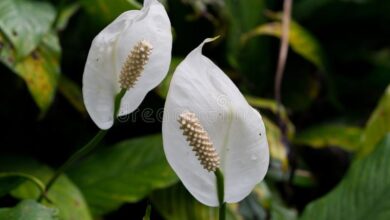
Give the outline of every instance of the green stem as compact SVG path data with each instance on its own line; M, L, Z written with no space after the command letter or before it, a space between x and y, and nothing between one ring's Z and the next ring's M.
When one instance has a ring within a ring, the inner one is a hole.
M70 167L76 162L83 157L93 150L108 132L108 130L100 130L90 142L89 142L83 147L76 152L63 164L59 167L51 178L48 182L45 189L41 195L38 200L40 202L47 193L58 178Z
M57 179L70 167L76 162L85 156L93 150L100 142L104 137L107 134L108 130L100 130L95 136L92 140L90 140L87 144L77 151L63 164L59 167L49 181L38 199L38 202L41 202ZM118 114L119 111L121 100L127 91L123 89L116 95L114 103L114 117L115 119Z
M126 92L126 89L122 89L116 96L115 98L114 111L114 118L117 117L119 112L121 101Z
M35 184L41 192L42 194L45 190L45 186L43 182L39 179L34 176L33 176L29 174L17 172L3 172L5 173L0 173L0 178L11 177L18 177L26 179ZM48 200L46 197L44 198Z
M215 172L216 177L217 181L217 189L219 205L219 220L225 220L226 216L226 204L224 201L224 178L222 173L220 169L217 169Z

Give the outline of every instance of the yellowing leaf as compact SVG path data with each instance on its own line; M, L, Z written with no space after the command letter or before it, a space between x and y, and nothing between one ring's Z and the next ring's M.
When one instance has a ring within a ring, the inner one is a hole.
M361 139L361 147L360 151L358 155L360 157L367 155L374 149L376 144L381 140L386 133L390 132L390 84L386 90L384 94L380 100L376 108L370 117L367 123Z
M6 39L0 34L0 42L2 45L2 49L0 49L0 61L2 62L18 75L24 79L30 92L36 103L43 113L48 109L52 102L56 91L57 83L60 72L59 66L60 48L57 35L52 34L46 35L43 39L38 48L26 57L20 60L16 61L14 49Z
M297 134L294 139L294 144L306 145L310 146L314 148L320 148L332 146L341 148L348 151L357 151L360 145L360 138L363 130L358 127L348 126L344 125L330 124L326 124L324 125L316 126L305 130Z
M322 50L318 41L305 29L297 23L291 20L290 26L289 43L291 47L295 52L303 57L312 63L316 66L321 70L325 70L325 63ZM251 38L263 35L272 36L280 38L281 36L282 25L280 21L276 21L274 22L265 24L257 27L251 31L243 35L241 40L245 43Z
M266 117L262 116L266 130L268 143L269 144L270 154L272 159L275 159L281 162L283 170L286 171L288 167L288 161L287 152L285 146L282 141L282 135L280 130L279 127Z

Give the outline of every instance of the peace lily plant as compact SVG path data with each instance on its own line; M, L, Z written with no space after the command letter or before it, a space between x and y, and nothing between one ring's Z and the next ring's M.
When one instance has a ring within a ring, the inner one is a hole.
M163 122L163 139L166 156L169 163L190 193L203 204L210 206L220 206L220 219L224 219L226 202L231 203L240 201L250 193L256 184L260 182L264 177L268 168L269 160L269 152L264 125L260 113L250 106L233 82L211 61L206 57L202 55L202 48L204 44L214 39L207 39L191 52L177 68L173 76L166 101Z
M127 115L135 110L141 103L147 93L158 85L166 76L169 66L171 58L172 38L170 21L164 7L156 0L145 0L142 10L132 10L123 13L96 36L92 43L88 56L83 77L83 95L86 108L93 121L102 129L109 129L113 124L115 117L115 97L122 92L123 98L118 110L119 116Z
M83 77L83 97L86 108L91 118L101 130L98 133L90 142L74 154L60 167L49 181L39 200L43 199L46 193L61 174L70 166L93 149L103 138L107 132L107 129L111 128L116 117L125 115L131 113L140 105L146 94L160 83L165 78L170 64L172 43L171 24L163 5L156 0L145 0L142 10L131 10L123 13L99 33L93 40L87 59Z
M226 203L240 201L250 193L256 184L263 179L268 168L269 154L264 125L260 114L248 104L236 86L215 64L202 54L202 45L214 39L207 39L193 50L177 68L172 79L166 102L162 128L164 148L168 161L190 193L199 201L209 206L220 206L220 219L225 219ZM170 22L164 7L156 0L145 0L142 10L126 11L100 32L93 41L87 59L83 77L83 96L86 108L93 121L101 130L90 142L70 157L55 173L46 186L39 200L43 199L50 188L60 175L74 163L94 149L114 123L116 117L131 113L140 105L146 94L160 83L167 74L171 58L172 39Z

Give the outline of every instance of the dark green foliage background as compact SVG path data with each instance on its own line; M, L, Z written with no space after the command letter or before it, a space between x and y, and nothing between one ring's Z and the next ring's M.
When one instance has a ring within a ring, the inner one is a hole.
M92 39L121 12L136 8L143 2L119 0L0 0L0 111L1 130L0 141L0 208L0 219L83 219L142 219L147 206L151 205L151 219L183 220L190 219L217 219L217 210L198 203L183 187L165 159L161 138L161 113L172 72L183 58L205 38L220 36L217 41L206 46L204 52L235 82L252 106L260 110L265 122L271 154L271 164L265 180L243 201L229 206L227 219L390 219L389 193L390 141L390 100L390 2L378 0L294 0L289 43L290 47L281 91L283 104L281 114L278 119L273 88L280 41L280 17L283 1L259 0L163 0L171 20L174 37L171 69L165 81L157 88L149 93L138 110L112 128L98 149L63 175L48 195L49 200L41 204L34 201L40 193L36 185L17 174L32 175L44 183L70 155L85 144L98 130L86 113L81 94L81 82L84 66ZM153 112L148 122L141 113L144 109Z

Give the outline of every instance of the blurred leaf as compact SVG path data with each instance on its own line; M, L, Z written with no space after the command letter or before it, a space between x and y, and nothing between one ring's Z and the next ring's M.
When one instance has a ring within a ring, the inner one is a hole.
M151 198L152 202L154 206L163 217L167 220L218 220L218 208L209 207L202 204L193 198L187 191L181 183L180 183L163 190L158 190L152 193ZM243 219L234 211L230 203L227 207L227 211L226 220L239 220Z
M293 80L296 82L292 83L283 83L283 102L285 106L288 106L289 110L295 113L299 112L303 113L309 110L309 109L319 96L321 91L321 83L318 75L312 74L308 72L302 71L303 72L298 72L291 74L286 74L284 77L284 82L290 82ZM331 90L329 83L327 88Z
M358 150L362 133L362 128L352 126L335 124L325 124L323 125L318 125L311 128L305 130L301 132L296 135L293 141L295 144L302 145L310 146L314 148L322 148L331 146L334 147L338 147L348 151L352 151L353 152Z
M42 40L38 48L35 50L28 56L17 62L15 60L15 52L10 44L0 33L0 44L2 45L0 48L0 60L14 72L25 80L29 90L39 108L41 109L42 113L46 112L53 100L56 90L58 78L60 74L59 63L61 49L59 45L58 38L55 34L51 33L45 36Z
M265 22L264 12L266 5L264 0L248 0L244 1L240 0L225 0L227 20L228 25L226 38L227 42L227 58L231 66L239 70L242 74L248 78L249 82L253 83L253 88L259 91L265 87L270 77L269 70L269 63L270 58L268 48L269 45L266 39L255 39L244 45L240 44L240 39L243 34L251 30L260 24Z
M298 219L297 216L297 211L293 209L288 208L280 203L274 202L271 209L271 220L294 220Z
M137 5L133 4L132 4L127 0L80 0L80 2L82 6L93 20L96 23L101 25L99 26L103 26L111 22L124 11L138 9Z
M15 176L5 176L5 177L0 174L0 196L1 197L7 194L13 189L17 187L17 186L23 182L23 178Z
M288 160L286 148L282 141L282 134L278 126L275 124L270 120L264 116L262 116L262 117L266 130L267 137L270 151L271 158L280 161L282 165L282 169L287 172L288 166Z
M172 58L169 70L167 75L163 81L156 89L157 94L162 98L164 98L165 99L168 93L170 82L173 76L173 74L177 67L181 62L184 59L180 57L172 57Z
M245 96L245 97L249 104L253 107L257 108L266 109L272 112L273 114L278 115L278 107L276 101L269 99L265 99L257 97L249 96ZM287 134L291 139L295 132L295 128L294 126L288 117L288 115L286 109L281 104L279 111L279 112L281 119L286 124L287 128Z
M242 214L247 217L244 218L249 220L253 219L257 219L286 220L293 220L297 219L297 211L293 209L287 207L283 204L282 200L277 193L277 191L272 191L264 181L258 184L257 184L252 193L239 204L240 208L240 212L246 211L246 214ZM267 219L266 213L269 213L269 217ZM257 211L257 215L255 210L264 210L262 211ZM259 213L264 212L264 215Z
M310 220L314 219L318 220L327 219L337 220L352 219L366 219L385 220L390 219L390 202L389 198L390 186L390 134L388 134L378 145L375 151L363 159L354 161L345 177L337 187L325 196L309 204L305 209L302 216L301 220Z
M47 196L53 204L56 207L60 210L59 217L64 220L82 219L87 220L91 219L88 207L81 193L74 183L69 180L66 176L61 176L53 186ZM28 158L4 156L0 158L0 171L20 172L32 175L46 182L53 174L52 170L46 166ZM37 199L40 194L40 190L36 186L36 185L30 182L25 182L11 192L11 195L20 199ZM46 204L49 206L52 204Z
M146 209L145 216L144 215L143 220L150 220L151 210L151 206L152 205L148 204Z
M79 2L78 2L65 6L64 8L60 9L57 20L56 19L55 29L61 31L65 29L71 17L79 10L80 6Z
M258 202L254 194L252 193L251 193L239 203L239 211L242 216L243 216L243 219L248 220L254 219L259 220L266 220L267 218L267 210L260 204Z
M44 36L48 33L55 18L55 10L49 3L45 2L22 0L0 0L0 28L16 50L15 57L18 60L30 54L38 45Z
M386 133L390 132L390 84L386 90L384 94L380 100L377 106L371 115L367 123L362 136L361 141L361 148L359 154L358 152L358 157L362 157L368 155L372 151L373 151L376 145Z
M39 179L31 175L25 173L19 172L0 172L0 196L4 195L10 191L15 188L23 182L23 179L30 181L35 184L35 186L41 191L39 192L44 192L45 190L45 184Z
M16 206L12 208L0 208L0 219L7 220L54 220L58 219L57 216L58 210L53 208L49 208L42 205L33 200L25 200L23 201L22 201Z
M296 169L295 168L294 173L292 183L294 186L303 187L312 187L317 184L313 174L306 170ZM288 181L288 177L289 178L288 176L285 181Z
M297 23L291 20L290 27L289 44L294 51L312 63L318 68L323 71L325 71L325 63L322 49L319 43L314 36L310 33L304 28ZM275 22L269 23L261 25L250 31L242 36L242 42L246 43L250 38L257 36L266 35L281 38L282 23L278 21Z
M128 140L121 142L109 148L103 150L93 155L85 160L77 167L70 171L70 175L81 189L91 207L94 214L100 215L116 209L125 202L136 202L142 199L146 196L153 190L166 187L173 184L177 181L177 177L171 169L167 162L163 151L161 134Z
M64 75L61 75L58 86L59 92L71 103L74 108L84 115L87 113L84 104L81 89L76 83L68 78Z

